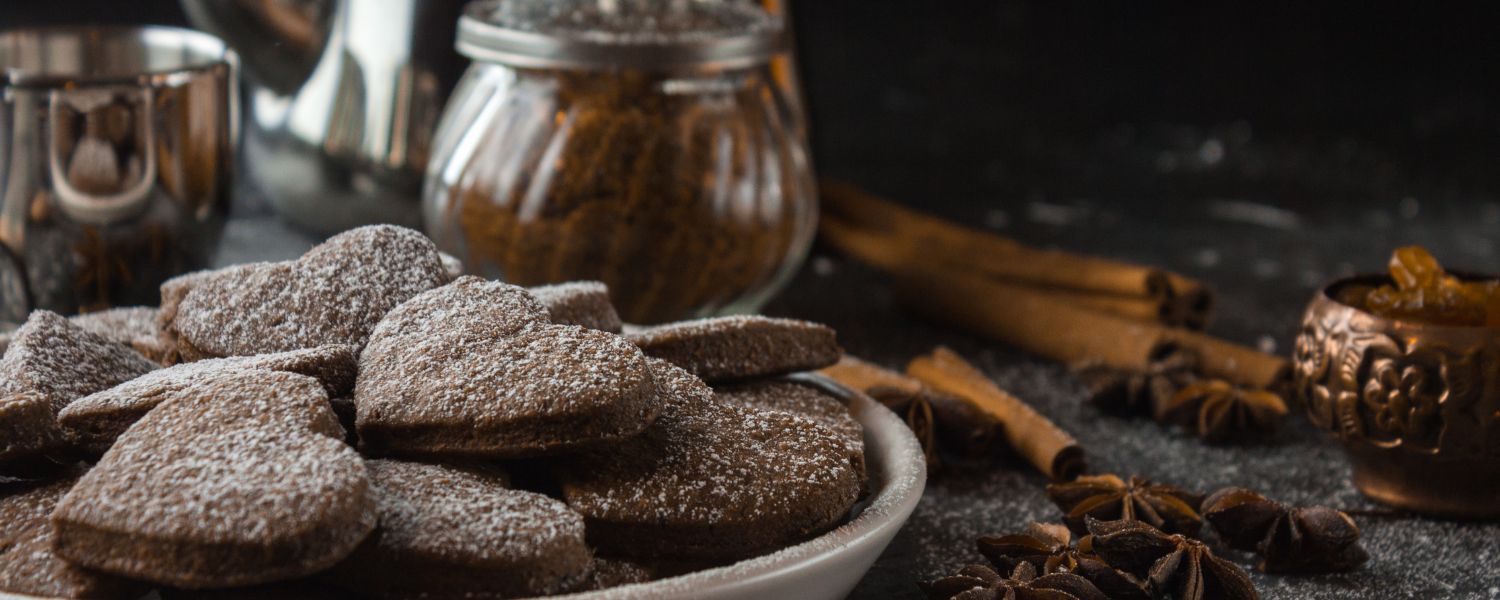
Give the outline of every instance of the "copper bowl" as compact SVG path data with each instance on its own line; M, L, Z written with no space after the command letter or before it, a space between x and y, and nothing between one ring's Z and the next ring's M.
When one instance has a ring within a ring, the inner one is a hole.
M1339 280L1326 287L1309 303L1295 347L1295 386L1311 421L1342 441L1352 466L1354 484L1362 493L1382 503L1419 512L1454 517L1500 518L1500 327L1444 326L1381 317L1338 301L1340 291L1352 286L1375 286L1391 282L1384 276L1363 276Z

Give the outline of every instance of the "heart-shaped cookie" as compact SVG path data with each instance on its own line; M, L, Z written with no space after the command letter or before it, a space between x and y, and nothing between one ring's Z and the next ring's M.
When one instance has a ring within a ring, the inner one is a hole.
M177 365L152 372L109 389L74 401L58 413L58 421L84 445L98 452L106 450L120 434L155 407L180 394L196 394L195 386L221 378L226 372L245 369L259 369L295 373L315 378L321 383L330 398L344 397L352 391L356 374L357 352L353 346L331 345L316 348L253 356L211 359Z
M628 330L625 335L649 356L666 360L711 383L715 383L778 375L821 368L836 363L842 354L833 329L821 324L797 320L750 315L712 318L671 323Z
M363 346L374 326L388 311L408 299L448 280L433 242L418 232L394 226L383 225L358 228L330 238L295 261L242 267L231 272L204 276L185 286L189 288L171 313L171 326L178 336L184 358L265 354L336 344Z
M144 590L122 579L80 568L61 559L52 550L53 532L48 518L58 501L68 492L78 478L73 475L53 482L24 485L0 486L0 591L31 596L55 598L137 598Z
M736 405L797 415L813 421L837 433L846 445L851 462L863 478L864 463L863 426L854 418L844 400L812 384L784 379L769 379L714 386L715 396L721 400Z
M247 369L227 373L197 385L156 408L127 430L101 459L59 503L52 516L56 553L71 562L92 569L184 588L231 587L289 579L322 571L345 557L374 529L375 515L366 468L357 453L337 439L343 435L318 381L296 374Z
M55 421L56 413L78 398L106 389L156 369L156 365L128 347L85 330L52 312L36 310L18 331L0 363L0 430L7 434L0 442L0 463L58 449L69 441Z
M546 308L553 323L575 325L619 334L623 324L611 302L606 284L596 281L576 281L565 283L532 287L527 290Z
M656 422L640 435L604 449L590 451L559 461L558 473L566 502L586 518L590 542L604 554L637 558L706 559L734 559L758 554L819 533L842 520L861 492L861 476L849 459L846 441L837 433L800 416L733 405L717 399L705 384L682 369L660 360L652 360L652 372L667 402Z
M351 556L330 571L330 579L361 594L385 598L483 598L528 597L563 592L581 582L592 566L582 517L557 500L531 492L509 489L502 476L446 466L376 459L367 463L379 515L379 528Z
M636 434L652 421L660 405L644 356L626 340L605 332L548 323L546 310L522 288L465 276L446 286L424 293L392 311L376 328L360 358L360 371L355 390L358 433L366 451L391 454L505 457L537 456L591 445Z

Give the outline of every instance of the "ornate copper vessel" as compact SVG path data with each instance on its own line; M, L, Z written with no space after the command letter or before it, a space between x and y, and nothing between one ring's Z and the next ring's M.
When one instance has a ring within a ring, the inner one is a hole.
M1460 517L1500 517L1500 328L1433 325L1379 317L1336 300L1344 286L1388 284L1383 276L1366 276L1337 281L1322 290L1309 304L1295 348L1295 383L1313 423L1340 438L1352 465L1354 484L1367 496L1387 504L1424 513Z

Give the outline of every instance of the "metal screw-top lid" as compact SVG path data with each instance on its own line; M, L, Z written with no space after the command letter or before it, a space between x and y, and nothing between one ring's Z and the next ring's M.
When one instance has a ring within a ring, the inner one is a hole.
M782 20L752 3L723 0L483 0L469 4L460 20L456 46L459 52L476 60L533 68L613 68L668 69L690 67L740 68L767 62L782 46Z

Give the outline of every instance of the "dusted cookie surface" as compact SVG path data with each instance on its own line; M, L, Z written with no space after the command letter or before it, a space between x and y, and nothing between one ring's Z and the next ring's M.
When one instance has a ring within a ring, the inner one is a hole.
M836 363L842 354L833 328L805 321L754 316L732 316L671 323L628 331L625 335L649 356L666 360L711 383L778 375L821 368Z
M595 281L578 281L559 284L532 287L527 290L546 307L553 323L574 325L618 334L623 327L620 318L611 302L606 284Z
M54 313L37 310L16 333L0 364L0 431L6 434L0 441L0 462L54 450L69 445L69 440L55 420L57 412L78 398L106 389L156 369L156 365L130 348L83 329Z
M851 460L856 465L859 472L863 473L864 450L862 425L853 417L844 401L812 385L784 380L762 380L717 386L714 390L716 397L732 404L766 410L783 412L807 418L837 433L845 443Z
M558 472L566 502L586 518L590 541L606 555L640 558L725 559L752 556L811 536L838 524L859 496L861 475L850 462L845 440L833 431L800 416L733 405L715 398L711 389L687 372L661 361L652 361L652 371L666 403L657 421L642 434L603 450L592 451L559 461Z
M539 595L560 592L582 580L590 570L591 553L585 543L583 518L560 502L537 493L508 489L502 477L445 466L385 460L367 462L380 523L376 532L330 574L333 581L370 596L393 598L496 598Z
M78 477L69 477L52 483L29 485L12 484L0 486L0 591L35 596L77 598L111 598L132 597L138 586L111 576L81 569L59 558L52 550L53 531L48 517L59 500L74 484Z
M285 580L325 570L349 554L375 526L375 512L365 465L353 450L338 440L343 436L321 385L304 375L242 369L198 385L157 407L130 428L61 501L52 515L56 552L69 561L93 569L182 588L232 587Z
M295 261L253 265L201 276L184 286L187 290L174 310L163 309L177 335L185 358L256 355L336 344L363 346L375 324L392 308L410 298L448 280L433 242L417 232L392 225L362 227L330 238Z
M257 369L295 373L314 378L322 384L329 397L343 397L352 391L356 374L357 353L353 346L332 345L316 348L255 356L212 359L177 365L152 372L107 390L90 395L73 402L57 415L62 426L78 437L84 445L103 451L130 426L156 406L180 394L196 394L195 386L215 381L236 370Z
M546 310L522 288L466 276L446 286L425 293L392 311L377 327L360 358L360 371L355 391L358 433L367 452L392 454L502 457L537 456L591 445L636 434L654 419L661 405L643 354L620 336L573 326L552 325L546 321Z
M131 348L154 362L160 363L165 362L171 352L172 345L156 324L158 316L156 310L147 306L128 306L120 308L69 317L68 321L82 329Z

